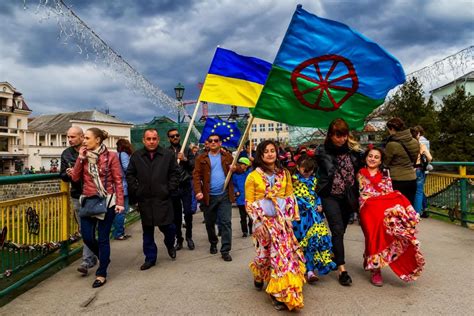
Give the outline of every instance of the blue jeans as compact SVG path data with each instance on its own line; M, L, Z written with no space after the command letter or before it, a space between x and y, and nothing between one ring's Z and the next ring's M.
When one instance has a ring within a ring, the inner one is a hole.
M208 239L211 245L217 245L218 239L215 229L217 218L219 218L219 227L221 234L221 246L220 253L229 253L231 249L232 237L232 228L231 224L232 212L232 206L227 192L220 195L211 195L209 205L204 208L204 215Z
M89 248L99 259L99 266L96 272L96 276L107 277L107 268L110 262L110 233L115 214L115 208L109 208L105 216L104 220L100 220L94 217L81 217L81 231L84 242ZM98 239L96 239L96 227L98 231Z
M145 262L156 263L158 252L157 246L154 239L154 226L148 226L142 225L143 233L143 250L145 257ZM175 243L176 233L175 224L170 224L168 225L162 225L158 226L160 230L164 235L164 242L167 249L173 248Z
M97 261L97 258L92 251L88 248L86 244L83 245L82 261L81 266L83 266L87 268L87 269L91 268L96 265ZM72 203L74 211L75 217L79 227L79 231L83 231L81 229L81 219L78 214L79 209L80 205L79 203L79 199L71 198Z
M129 209L129 201L128 196L124 196L124 210L122 213L116 214L113 224L114 231L113 232L113 237L116 238L120 237L124 235L125 235L125 229L124 227L126 214L128 213Z
M417 213L420 215L423 209L424 190L425 176L425 172L418 168L416 170L416 177L417 175L416 184L416 191L414 204L413 206Z

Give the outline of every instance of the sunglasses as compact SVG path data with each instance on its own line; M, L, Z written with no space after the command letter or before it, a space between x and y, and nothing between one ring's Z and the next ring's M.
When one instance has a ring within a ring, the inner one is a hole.
M211 143L218 143L221 141L218 139L208 139L208 142Z
M180 134L173 134L175 135L170 135L167 137L172 138L179 138L180 136Z

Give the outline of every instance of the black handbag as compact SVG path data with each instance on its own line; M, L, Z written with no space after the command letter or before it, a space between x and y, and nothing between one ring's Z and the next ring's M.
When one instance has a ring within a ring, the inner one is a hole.
M85 197L82 201L81 206L79 210L79 216L82 217L87 217L101 215L106 213L107 211L107 198L105 197L96 196L93 196L89 197Z

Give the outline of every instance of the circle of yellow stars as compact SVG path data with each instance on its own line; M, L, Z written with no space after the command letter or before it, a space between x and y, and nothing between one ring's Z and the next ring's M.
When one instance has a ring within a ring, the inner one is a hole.
M229 125L231 124L225 123L220 122L216 124L214 124L212 131L211 129L211 133L215 133L217 128L221 126L225 127L229 130L230 134L230 135L223 139L223 142L227 142L228 141L235 136L234 135L233 132L234 132L233 128Z

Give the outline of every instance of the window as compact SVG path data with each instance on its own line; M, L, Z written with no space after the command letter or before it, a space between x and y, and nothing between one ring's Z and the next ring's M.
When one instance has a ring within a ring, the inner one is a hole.
M256 124L252 124L251 131L252 132L257 132L257 128Z
M260 132L265 132L265 125L266 124L262 123L260 125L259 123L259 128Z
M8 127L8 116L0 116L0 126Z
M286 132L287 131L289 130L289 126L287 124L285 127Z
M8 152L8 137L2 136L0 136L0 152Z
M270 132L274 131L274 123L269 123L268 126L268 131Z
M278 122L277 124L277 128L282 128L282 123Z
M257 146L258 142L258 140L256 139L252 139L252 142L253 146Z
M265 139L264 138L260 138L260 142L263 142Z
M67 144L64 140L62 143L63 148L64 147L68 146L67 145Z

